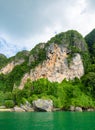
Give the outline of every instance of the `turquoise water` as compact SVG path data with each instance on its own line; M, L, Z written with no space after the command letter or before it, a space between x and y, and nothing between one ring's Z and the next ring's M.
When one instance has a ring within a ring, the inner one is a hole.
M95 130L95 112L81 112L51 112L47 113L37 112L26 112L22 113L10 112L0 112L0 130Z

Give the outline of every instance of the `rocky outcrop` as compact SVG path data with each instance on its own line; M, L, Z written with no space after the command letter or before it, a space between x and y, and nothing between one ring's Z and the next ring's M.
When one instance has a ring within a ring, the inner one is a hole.
M20 107L16 106L12 109L16 112L25 112L25 110Z
M20 108L21 108L27 112L33 112L35 110L33 108L26 105L22 105L21 103Z
M11 58L7 59L7 64L4 64L3 66L2 65L0 70L0 75L2 72L3 74L7 74L10 73L14 69L15 66L22 64L23 62L25 62L27 58L28 60L29 54L31 52L24 50L23 51L17 53L14 57L11 57ZM2 58L1 58L1 55L0 58L3 63ZM4 57L4 56L3 57ZM4 58L3 58L4 59ZM5 61L5 60L4 61ZM1 63L0 63L1 64ZM4 67L3 67L4 66Z
M28 101L24 101L26 102L24 104L20 104L20 107L16 106L14 107L14 111L19 112L25 112L23 111L28 112L33 112L34 110L31 105Z
M82 108L80 107L75 107L75 111L82 112Z
M26 104L28 103L24 104L25 105L21 104L20 107L19 106L15 106L12 108L7 108L4 106L0 106L0 112L4 112L2 111L7 112L34 112L34 110L30 103Z
M10 62L12 63L9 63L4 67L0 70L0 73L6 74L10 72L11 72L14 67L14 62Z
M0 109L6 109L6 107L4 106L0 106Z
M70 106L70 110L69 108L70 111L75 111L75 106Z
M82 112L83 111L81 107L70 106L70 110L69 108L70 111L75 111Z
M28 112L33 112L34 110L31 105L27 100L26 103L23 105L22 103L20 106L22 109Z
M33 102L33 106L35 111L40 111L47 112L51 112L53 109L53 101L51 100L47 100L39 99L34 101Z
M95 109L91 108L88 108L87 111L90 112L91 112L95 111Z
M68 57L69 55L68 54L69 50L64 46L63 45L51 44L47 49L47 55L46 53L47 58L46 59L43 63L38 65L34 70L32 68L30 72L30 73L25 74L23 78L22 79L21 83L19 87L21 90L24 86L24 85L28 78L29 78L34 81L35 80L39 79L40 78L47 78L49 81L54 82L62 82L63 79L67 79L67 80L71 79L71 80L75 78L75 77L80 78L84 73L84 69L82 59L80 54L79 53L75 53L73 57L71 59L70 58L68 63Z
M13 61L9 63L4 67L0 70L0 75L1 73L5 74L10 73L16 65L19 65L23 63L24 61L24 59L21 60L20 60L17 62Z

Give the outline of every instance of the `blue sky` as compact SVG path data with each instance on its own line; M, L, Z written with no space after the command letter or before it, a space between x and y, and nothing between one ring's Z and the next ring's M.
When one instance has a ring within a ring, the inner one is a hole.
M31 50L37 43L41 42L45 42L50 39L50 37L54 36L56 32L59 33L59 32L63 32L68 30L73 29L77 30L84 36L88 33L94 28L95 28L95 8L94 10L95 4L95 0L0 0L0 42L1 44L2 42L2 48L0 44L0 53L3 53L9 57L16 54L19 51L24 49ZM4 41L1 40L4 39Z

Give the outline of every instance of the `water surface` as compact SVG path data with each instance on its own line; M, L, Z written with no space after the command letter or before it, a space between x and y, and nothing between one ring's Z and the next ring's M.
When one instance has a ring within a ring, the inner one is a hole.
M46 112L48 113L42 112L24 112L20 113L14 112L0 112L0 130L95 130L95 112Z

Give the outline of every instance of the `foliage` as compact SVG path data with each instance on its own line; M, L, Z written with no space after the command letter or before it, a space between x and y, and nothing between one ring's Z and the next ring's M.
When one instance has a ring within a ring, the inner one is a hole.
M81 52L82 59L84 67L84 70L86 74L88 71L88 69L91 64L91 62L89 52L86 51L85 53L83 52Z
M72 98L71 101L71 105L75 106L79 106L84 108L95 107L95 102L93 102L92 98L89 96L84 94L84 93L80 93L82 94L76 97L77 98Z
M71 105L75 106L79 106L85 108L91 107L95 107L95 103L94 99L95 91L94 89L95 83L94 84L95 74L88 74L84 78L83 76L82 81L76 78L72 81L68 81L64 80L60 83L55 82L51 82L46 79L40 79L36 81L34 81L32 82L29 78L27 81L23 90L15 89L11 92L7 92L5 93L1 92L0 97L1 95L0 102L1 104L5 104L8 107L12 107L11 103L12 104L13 102L13 105L16 104L18 105L23 104L27 101L28 101L32 104L33 101L39 98L44 99L49 99L53 100L54 106L55 107L68 109ZM90 79L89 76L89 75L90 75ZM93 92L92 90L93 87ZM88 93L89 91L89 95Z
M14 56L13 56L8 59L8 63L13 62L11 61L18 62L19 60L23 60L27 62L28 60L28 59L30 52L26 50L23 50L19 52Z
M12 100L13 98L13 96L11 92L7 92L5 93L4 94L4 100Z
M13 108L15 104L14 104L13 100L6 100L4 104L7 108Z
M91 95L92 95L92 91L94 97L94 93L95 89L94 91L92 90L92 86L94 90L94 74L88 74L88 75L82 78L82 81L76 78L72 81L68 81L64 80L63 81L62 83L52 82L51 82L46 79L40 79L36 81L31 82L31 81L32 80L28 79L23 90L16 89L11 92L13 93L7 92L5 93L4 100L14 100L15 104L20 105L22 102L23 104L25 100L28 100L32 105L33 100L35 100L39 98L45 99L49 99L53 100L55 108L56 107L58 107L63 108L61 107L67 108L71 106L71 105L85 107L89 107L89 106L93 107L95 106L93 98ZM90 94L87 93L89 92ZM90 79L89 77L90 75Z
M95 42L95 29L93 29L89 34L85 36L85 39L88 45L90 52L92 52L93 48L92 47Z
M19 104L24 103L24 99L28 99L30 96L30 91L25 89L22 90L16 89L12 92L13 96L13 99L15 103L16 104L21 105Z
M29 55L29 51L24 50L20 52L18 52L15 56L15 60L22 59L22 58L26 60L27 60L27 59Z
M40 98L45 99L52 99L54 103L55 108L56 107L58 107L63 108L61 107L67 108L71 105L84 107L88 107L91 106L91 107L95 106L94 103L93 98L90 98L92 97L85 94L87 93L83 92L83 90L84 86L82 82L78 79L76 77L73 81L69 81L63 80L62 84L61 82L60 84L56 82L52 82L52 83L46 79L40 79L36 81L31 82L29 79L25 85L25 88L23 89L30 91L30 97L28 94L29 98L28 96L28 101L32 103L33 100L36 99Z
M45 47L40 46L44 44L45 43L41 43L37 45L30 51L30 55L32 55L33 56L35 60L32 62L30 66L32 69L36 67L38 64L43 62L46 58L46 52Z
M81 34L74 30L68 30L70 31L59 33L61 34L58 34L54 37L49 40L51 41L48 41L47 45L48 43L48 45L52 43L61 44L62 44L67 47L68 47L68 50L69 48L72 52L76 52L85 51L87 50L87 46L84 39L83 38Z
M0 74L0 91L3 91L3 93L6 89L6 83L5 85L6 80L6 76L4 74Z
M2 54L0 54L0 69L6 65L8 60L6 56Z
M88 72L95 72L95 64L90 64L88 67Z
M14 86L14 83L17 87L20 83L21 79L25 73L29 71L29 67L28 67L26 62L22 63L24 64L18 65L15 67L14 68L11 72L5 75L1 74L0 77L1 81L0 79L0 90L7 91L12 91Z
M87 93L88 94L93 96L94 98L95 96L95 73L93 72L89 72L89 73L83 76L82 80L83 82L86 87L84 88Z
M92 63L95 63L95 29L93 29L86 37L85 35L85 39L88 45L89 50Z
M38 99L38 96L36 94L32 94L34 95L30 96L27 100L32 104L33 101Z
M0 93L0 106L4 105L4 94L1 90Z

